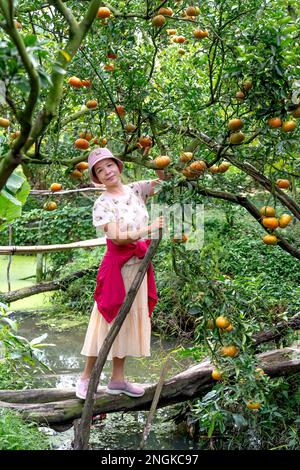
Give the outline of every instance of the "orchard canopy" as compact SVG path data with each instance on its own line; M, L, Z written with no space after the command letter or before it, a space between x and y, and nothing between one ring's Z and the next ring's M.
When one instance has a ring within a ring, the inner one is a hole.
M67 0L37 1L0 0L1 49L0 53L0 218L4 226L19 215L31 187L44 188L55 182L70 188L90 184L85 164L90 150L96 146L107 146L140 176L143 167L153 169L163 168L170 177L163 184L169 194L184 191L191 199L197 195L241 205L256 219L262 242L280 247L300 260L300 247L292 228L300 217L300 205L297 190L300 167L299 151L300 83L300 65L299 2L292 0L251 0L244 2L233 0L207 0L193 3L185 0L167 1L114 1L104 3L97 0ZM257 207L251 200L251 194L260 190L265 197L265 207Z

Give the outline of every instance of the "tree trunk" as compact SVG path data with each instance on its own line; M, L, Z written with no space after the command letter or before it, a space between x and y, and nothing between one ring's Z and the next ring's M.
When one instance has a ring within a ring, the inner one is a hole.
M0 390L0 408L7 408L21 413L21 417L40 423L48 424L58 430L64 430L72 425L73 421L81 416L83 409L83 401L76 398L74 389L61 390L57 389L38 389L34 390ZM158 404L161 407L200 397L207 393L216 383L211 377L211 373L214 367L209 359L204 359L202 362L164 381ZM157 383L145 385L145 394L138 398L131 398L123 394L115 396L107 394L104 387L98 387L97 396L92 413L96 414L123 411L149 410L157 387ZM284 348L263 353L258 355L259 362L265 373L272 377L287 376L300 371L300 349Z

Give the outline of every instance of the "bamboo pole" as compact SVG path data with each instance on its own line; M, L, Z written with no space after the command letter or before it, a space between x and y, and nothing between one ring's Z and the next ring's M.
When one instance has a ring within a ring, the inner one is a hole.
M106 245L106 237L91 239L78 242L74 242L65 244L43 245L25 246L0 246L0 255L21 254L33 254L46 252L57 251L61 251L70 249L89 248L98 246L102 246Z

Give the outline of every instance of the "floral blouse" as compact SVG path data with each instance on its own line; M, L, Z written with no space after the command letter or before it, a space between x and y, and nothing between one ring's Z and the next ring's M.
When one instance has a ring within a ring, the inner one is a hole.
M105 225L110 222L118 222L121 230L123 231L132 230L137 230L148 225L148 219L149 217L146 205L147 200L151 191L151 180L146 181L140 181L124 185L125 195L119 196L114 196L105 192L95 201L93 209L93 224L96 228L98 236L100 234L99 230L103 230ZM137 261L135 259L131 259L125 264L132 264Z

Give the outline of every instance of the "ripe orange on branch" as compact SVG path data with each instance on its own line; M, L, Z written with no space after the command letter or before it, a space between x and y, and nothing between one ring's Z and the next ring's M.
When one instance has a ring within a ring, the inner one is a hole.
M75 179L80 179L83 175L84 174L80 171L76 169L74 170L70 173L70 176Z
M77 77L73 76L71 77L70 77L68 81L69 85L75 88L81 88L83 85L82 80Z
M275 235L265 235L263 238L263 242L268 245L275 245L277 244L279 240L278 239Z
M80 132L79 135L80 138L83 139L87 140L89 142L91 140L92 136L90 132L88 131L82 131L84 132Z
M226 162L224 162L220 164L218 168L218 173L225 173L230 167L230 163ZM214 172L213 170L212 172Z
M146 148L152 146L152 141L151 137L147 136L141 136L139 139L139 144L144 148Z
M173 38L173 42L176 43L180 43L180 44L185 42L186 40L186 38L185 37L180 35L181 36L176 36Z
M249 91L253 86L252 82L250 80L246 80L243 84L242 87L245 91Z
M115 112L121 117L123 117L126 113L125 108L121 105L116 105L116 107Z
M189 167L191 172L197 174L199 174L203 172L207 169L206 163L205 162L201 160L197 160L197 161L192 162Z
M241 132L235 132L231 134L229 139L231 144L236 145L237 145L243 142L245 138L245 135Z
M192 160L193 158L193 153L191 152L182 152L180 156L180 161L184 163L186 163Z
M294 218L291 215L287 214L282 214L279 219L279 227L282 228L283 228L287 227L292 220Z
M62 189L62 185L58 183L52 183L50 187L50 190L53 192L60 191Z
M290 181L286 179L278 179L276 182L276 186L282 189L288 189L290 186Z
M235 94L237 100L242 102L242 100L243 102L245 98L245 94L244 92L240 90L240 91L237 92L236 95Z
M109 18L111 14L111 10L107 7L100 7L98 10L97 14L97 18L103 19L108 18Z
M211 374L212 378L217 381L219 381L222 377L222 375L220 371L216 369L214 369Z
M7 128L8 128L10 124L10 120L6 118L0 118L0 127Z
M270 229L276 229L278 227L279 223L277 218L275 217L264 217L262 221L263 226Z
M98 104L98 103L96 99L91 99L93 100L88 100L86 103L87 108L92 109L97 108Z
M82 86L87 87L91 87L92 83L91 80L87 79L83 79L82 81L81 79Z
M233 119L231 119L228 123L228 128L232 131L239 131L244 125L243 121L241 119L237 118Z
M74 144L76 148L83 150L85 150L89 148L89 144L90 145L88 140L81 138L80 138L76 140Z
M171 161L170 157L166 155L167 156L160 156L156 158L155 158L154 162L155 161L156 166L158 169L162 169L169 165L171 162Z
M291 115L295 118L299 118L300 116L300 106L299 106L293 111L292 111Z
M255 402L249 401L246 405L248 409L255 410L257 410L261 408L261 404L259 402Z
M203 30L197 29L193 31L194 37L197 39L203 39L207 37L208 37L209 33L208 34L208 30Z
M84 161L81 162L80 161L77 165L76 163L76 169L80 171L80 172L83 171L87 170L88 168L88 163Z
M200 14L200 10L199 7L189 6L185 11L186 15L192 17L198 16Z
M280 128L282 125L282 119L279 117L275 117L268 119L267 124L268 122L268 125L272 128Z
M225 329L230 326L230 322L226 317L222 316L219 316L215 321L215 323L218 328Z
M238 353L238 348L234 345L231 345L227 346L223 346L221 349L221 351L222 355L230 357L235 357Z
M297 126L297 123L295 121L289 120L291 121L287 121L282 124L282 131L286 133L291 132L295 130Z
M275 209L273 207L269 206L263 206L260 210L260 214L266 217L275 217Z
M173 12L172 8L168 7L161 7L158 11L158 15L169 16L170 18L173 14Z
M166 20L164 16L160 14L161 15L157 15L152 18L152 22L153 26L157 27L161 27L165 24Z
M135 132L136 128L136 126L135 125L131 123L127 123L124 128L127 133L131 133Z
M110 64L105 64L103 68L106 71L114 71L115 67L115 64L113 63L108 63Z
M48 211L52 211L57 209L57 205L56 202L52 201L48 201L50 202L45 203L43 207L44 207L44 209Z

